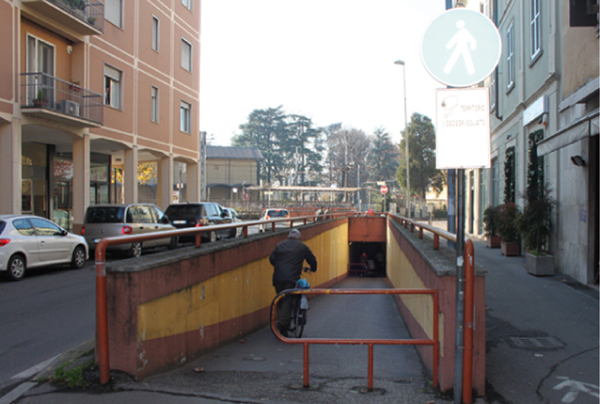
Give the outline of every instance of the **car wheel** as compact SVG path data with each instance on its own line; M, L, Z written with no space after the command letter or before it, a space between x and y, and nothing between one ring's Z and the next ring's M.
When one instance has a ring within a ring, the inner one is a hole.
M77 246L73 252L72 257L71 264L71 268L75 269L79 269L83 267L85 264L86 258L85 254L85 250L83 246L79 245L80 246Z
M142 254L142 244L139 242L135 242L137 243L132 243L131 247L128 252L128 256L131 258L133 258L140 257Z
M178 242L178 238L176 237L172 237L168 246L169 251L170 250L174 250L177 246Z
M22 279L24 275L26 268L26 262L24 257L20 255L14 255L9 261L7 269L7 275L10 280L14 281L18 281Z

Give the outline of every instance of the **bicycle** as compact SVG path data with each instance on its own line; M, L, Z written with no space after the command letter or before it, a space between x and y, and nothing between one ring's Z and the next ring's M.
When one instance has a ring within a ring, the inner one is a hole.
M290 325L287 331L295 338L301 338L307 318L307 313L309 306L307 297L303 294L292 295L292 307L291 312ZM295 289L299 289L303 290L310 289L310 285L307 280L302 278L296 282ZM310 272L310 267L303 267L303 272Z

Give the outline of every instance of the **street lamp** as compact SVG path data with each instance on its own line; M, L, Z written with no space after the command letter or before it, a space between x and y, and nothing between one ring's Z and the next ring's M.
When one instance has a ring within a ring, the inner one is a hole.
M407 208L407 216L410 220L411 213L410 212L410 182L409 159L409 137L407 119L407 113L406 90L406 68L404 60L398 60L393 63L403 66L403 78L404 86L403 84L404 92L404 108L405 130L405 143L406 165L406 175L407 200L406 204Z

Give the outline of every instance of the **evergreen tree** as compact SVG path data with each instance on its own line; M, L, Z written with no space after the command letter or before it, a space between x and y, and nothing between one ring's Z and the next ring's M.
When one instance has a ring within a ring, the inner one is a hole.
M269 183L277 177L283 166L283 156L281 152L281 139L285 139L287 135L287 129L285 120L286 116L282 110L282 106L275 108L269 108L265 110L253 110L248 117L248 122L239 126L243 133L233 137L232 142L233 146L255 147L259 149L263 155L264 159L259 171L262 179Z
M435 169L435 130L433 125L431 119L418 113L414 113L408 126L403 132L403 138L400 143L401 159L396 175L398 182L402 187L406 187L406 158L409 157L411 193L413 195L418 195L425 199L427 190L431 188L436 192L441 192L446 181L444 171ZM406 135L408 131L409 141L409 156L405 155Z
M393 179L399 165L399 154L397 146L394 145L390 139L389 134L381 127L376 129L370 139L371 143L370 149L368 155L368 168L370 176L376 181L381 181Z

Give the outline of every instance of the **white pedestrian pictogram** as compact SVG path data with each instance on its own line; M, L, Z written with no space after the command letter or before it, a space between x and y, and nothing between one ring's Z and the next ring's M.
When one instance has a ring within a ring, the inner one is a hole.
M470 52L470 50L475 50L477 42L468 30L464 28L465 24L463 20L457 20L456 25L458 32L450 39L445 48L450 49L454 47L454 50L443 70L445 74L449 74L453 69L459 57L462 56L464 60L468 75L474 75L475 71Z
M562 403L572 403L576 400L579 393L586 393L596 398L600 398L600 394L598 392L599 386L588 383L581 382L569 379L568 377L557 377L558 379L565 380L553 387L554 390L560 390L568 386L569 390L562 400Z

